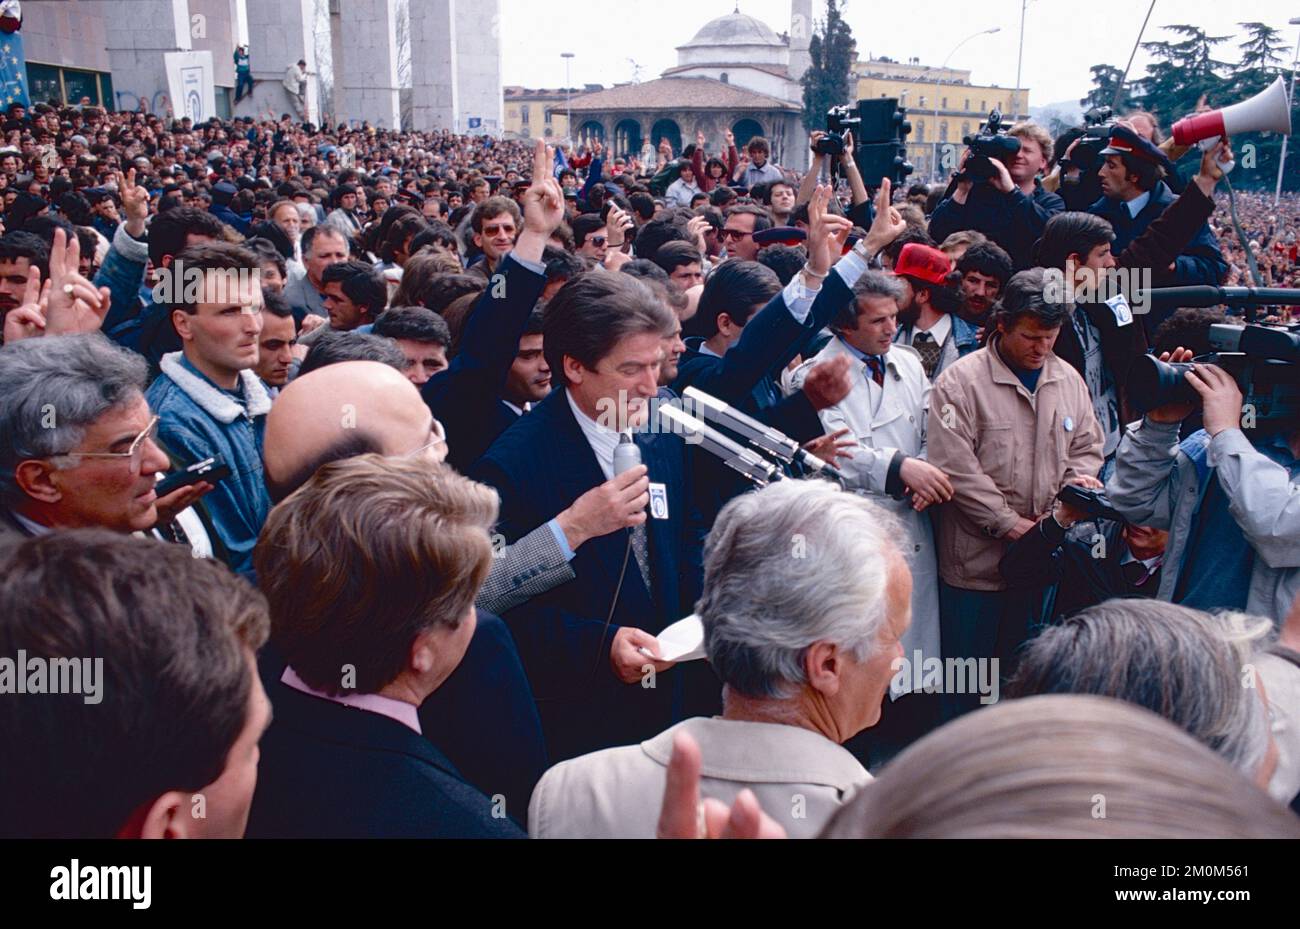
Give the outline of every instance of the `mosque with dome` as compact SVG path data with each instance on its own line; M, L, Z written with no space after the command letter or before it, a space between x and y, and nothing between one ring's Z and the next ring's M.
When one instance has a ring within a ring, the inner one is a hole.
M759 134L770 141L776 162L795 161L806 149L808 136L801 123L803 93L801 79L810 64L808 48L812 29L812 0L792 0L790 24L783 34L739 9L706 23L689 42L677 48L677 64L653 80L626 84L574 96L570 102L575 137L599 139L612 147L616 156L640 155L646 146L655 146L666 137L676 153L703 131L708 149L719 150L726 130L733 131L738 148Z

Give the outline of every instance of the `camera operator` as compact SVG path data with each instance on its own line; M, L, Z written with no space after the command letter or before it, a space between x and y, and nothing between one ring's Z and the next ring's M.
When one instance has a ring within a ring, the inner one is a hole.
M1151 410L1139 423L1130 426L1119 448L1114 475L1106 486L1112 505L1129 521L1169 531L1169 543L1158 598L1200 609L1234 609L1271 617L1280 625L1300 588L1300 427L1262 428L1247 435L1242 429L1243 395L1234 378L1215 365L1195 364L1184 377L1199 396L1205 428L1179 443L1179 425L1195 408L1195 403L1173 402ZM1187 349L1161 355L1161 361L1189 362L1193 354Z
M1175 196L1164 181L1166 167L1173 167L1162 151L1127 126L1117 125L1112 129L1110 145L1099 152L1105 159L1099 170L1104 197L1089 206L1088 211L1109 221L1116 233L1115 250L1122 251L1174 202ZM1218 285L1228 272L1228 266L1207 223L1202 223L1195 236L1168 268L1155 268L1155 284L1159 286Z
M1113 598L1153 598L1159 590L1168 535L1166 531L1110 519L1058 497L1051 510L1035 527L1009 548L998 568L1010 587L1037 587L1054 584L1058 585L1052 619L1063 618ZM1082 488L1101 489L1101 482L1089 477L1081 477L1072 482Z
M1052 148L1052 139L1043 128L1029 121L1011 126L1007 134L1020 142L1018 153L1004 160L989 159L994 171L986 182L978 183L966 175L965 168L971 157L970 150L963 156L962 167L931 217L929 233L938 242L955 232L970 228L981 232L1001 247L1011 256L1016 271L1032 267L1032 248L1050 218L1066 208L1061 196L1045 191L1038 176L1044 168Z
M854 225L869 229L874 219L875 213L872 207L871 198L854 157L855 145L853 134L850 130L845 135L839 161L840 171L849 184L851 192L851 206L847 215ZM818 154L819 145L829 134L823 131L813 131L810 136L810 147L813 159L812 165L803 178L796 199L796 207L809 203L819 183L821 159L826 156ZM794 214L787 220L791 226L795 224Z

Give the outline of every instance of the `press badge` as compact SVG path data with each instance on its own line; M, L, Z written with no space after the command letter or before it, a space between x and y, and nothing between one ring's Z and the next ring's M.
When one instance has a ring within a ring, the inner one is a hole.
M649 506L651 518L664 520L669 518L669 512L666 485L659 483L649 483Z
M1106 301L1106 305L1111 309L1116 319L1117 325L1121 327L1132 324L1134 317L1132 311L1124 294L1119 294Z

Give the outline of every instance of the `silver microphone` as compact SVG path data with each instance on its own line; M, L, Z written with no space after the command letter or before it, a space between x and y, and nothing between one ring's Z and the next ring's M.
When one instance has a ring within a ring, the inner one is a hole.
M741 435L752 445L777 457L786 463L797 461L815 473L824 473L844 482L845 476L837 468L806 451L796 440L732 407L723 401L692 386L685 389L683 395L696 402L704 417Z
M659 417L680 430L686 442L699 445L760 487L782 478L781 470L772 462L753 451L739 445L726 436L675 406L665 404L658 407Z
M643 463L640 448L636 445L630 432L621 432L613 454L613 472L616 476L626 472Z

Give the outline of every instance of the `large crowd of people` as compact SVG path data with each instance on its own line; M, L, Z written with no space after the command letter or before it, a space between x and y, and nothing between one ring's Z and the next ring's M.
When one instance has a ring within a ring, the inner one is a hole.
M775 163L767 140L705 139L652 155L454 134L183 118L15 103L2 121L0 265L0 834L39 837L135 837L1300 836L1300 423L1289 365L1275 364L1262 394L1244 370L1210 362L1212 326L1241 323L1222 309L1166 306L1109 283L1135 277L1148 286L1250 284L1252 256L1265 286L1296 287L1300 200L1235 192L1240 243L1221 184L1231 142L1188 154L1170 148L1147 113L1119 121L1092 179L1059 168L1068 144L1030 122L1010 127L1019 151L937 187L861 177L850 138L835 173ZM698 391L754 420L755 449L723 453L665 409L701 413ZM1161 365L1163 387L1137 391L1131 372ZM1079 799L1108 795L1109 816Z

